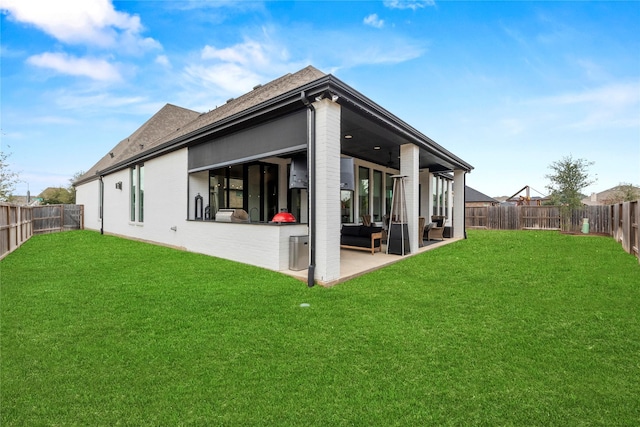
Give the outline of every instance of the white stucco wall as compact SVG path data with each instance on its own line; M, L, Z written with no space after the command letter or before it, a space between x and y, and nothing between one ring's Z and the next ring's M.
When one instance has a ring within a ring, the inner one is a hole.
M96 230L100 230L99 195L100 182L98 179L76 187L76 203L84 205L84 223L85 229Z
M158 243L275 270L287 270L289 263L289 237L309 234L307 224L294 224L286 225L219 223L208 221L194 221L194 198L198 192L204 197L204 205L208 205L208 173L193 174L190 178L187 173L187 148L145 162L144 167L145 172L144 187L144 222L131 222L130 217L130 173L128 169L104 177L104 233ZM77 187L77 203L85 205L85 226L89 229L100 230L99 205L99 180ZM122 190L116 189L116 183L122 181Z

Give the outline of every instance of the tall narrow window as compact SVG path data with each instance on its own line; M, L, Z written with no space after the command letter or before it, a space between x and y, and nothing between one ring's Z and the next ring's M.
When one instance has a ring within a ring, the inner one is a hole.
M138 168L134 167L130 169L130 221L135 222L136 216L136 204L137 196L136 198L137 188L137 169Z
M144 165L138 165L130 168L130 221L135 222L143 222L144 214Z
M372 188L373 202L372 209L373 207L373 221L382 221L384 195L383 190L383 172L374 169L373 174L373 184Z
M353 191L341 190L340 194L341 200L341 223L353 223L353 215L354 217L353 208Z
M392 198L393 192L393 178L391 178L392 174L385 174L385 195L386 205L385 209L387 217L389 214L390 216Z
M226 177L226 169L218 169L210 172L210 198L209 202L210 210L210 219L213 219L218 210L226 207L225 183Z
M144 165L139 165L138 168L138 222L144 222Z
M358 168L359 197L359 214L362 218L363 215L370 215L369 208L369 168L363 167L362 166Z

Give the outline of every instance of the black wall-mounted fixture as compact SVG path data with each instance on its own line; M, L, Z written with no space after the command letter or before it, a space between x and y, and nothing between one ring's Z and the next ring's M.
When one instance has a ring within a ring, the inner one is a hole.
M199 194L201 193L197 193L197 196L195 196L195 220L203 220L203 197Z
M116 182L115 187L116 189L121 190L122 190L122 182L120 181L118 182Z

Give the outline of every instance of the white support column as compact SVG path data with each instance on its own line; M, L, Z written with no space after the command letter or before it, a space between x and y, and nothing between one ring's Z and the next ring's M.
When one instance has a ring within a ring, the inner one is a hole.
M430 207L431 205L430 200L432 200L431 193L431 180L432 176L429 172L429 169L424 169L426 170L421 171L419 176L420 184L420 193L421 205L419 211L421 216L425 216L427 225L430 221L431 214Z
M419 197L419 148L412 144L405 144L400 147L400 174L407 177L405 180L405 191L408 225L410 248L411 253L416 253L419 247L418 236Z
M447 209L446 214L448 225L452 225L453 211L453 185L452 181L448 180L446 180L446 198L447 200L446 205Z
M340 105L328 99L324 99L313 103L316 111L316 138L315 142L316 148L315 158L316 170L316 210L310 214L315 216L316 241L315 254L315 279L320 282L327 283L340 279L340 134L340 126L341 114Z
M465 172L462 170L454 170L454 176L453 193L454 197L453 216L454 220L453 225L453 238L464 238L465 232L464 228L465 220L465 204L464 200L465 190Z
M440 177L436 177L435 180L436 180L435 191L436 200L435 202L436 214L439 215L441 214L441 203L442 185L442 181Z
M428 212L426 216L427 218L427 222L431 222L431 218L434 213L434 205L435 207L434 200L435 178L433 174L429 172L429 179L428 177L429 185L427 205L427 210Z

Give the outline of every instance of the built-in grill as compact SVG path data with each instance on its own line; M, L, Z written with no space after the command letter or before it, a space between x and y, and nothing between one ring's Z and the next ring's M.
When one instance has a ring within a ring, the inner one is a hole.
M225 222L244 223L249 222L248 213L242 209L219 209L215 216L215 222Z

